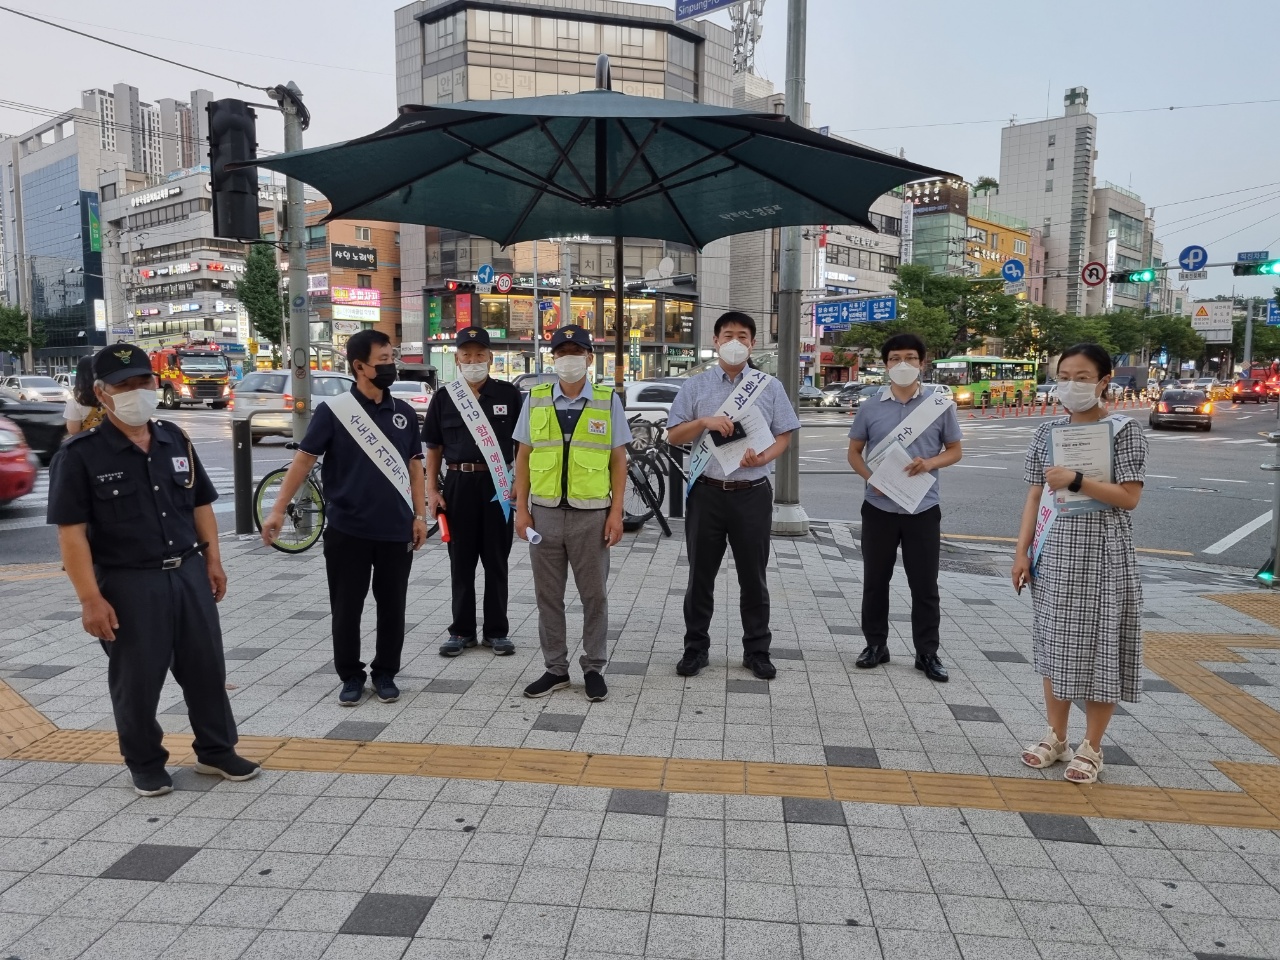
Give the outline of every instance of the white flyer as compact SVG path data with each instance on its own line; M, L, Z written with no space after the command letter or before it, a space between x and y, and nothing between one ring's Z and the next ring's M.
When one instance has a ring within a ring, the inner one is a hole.
M892 500L909 513L914 513L934 485L935 479L928 471L912 476L906 472L914 459L900 442L895 442L885 449L868 483Z
M1085 478L1105 482L1112 482L1114 474L1113 453L1113 440L1115 429L1110 417L1095 423L1085 424L1065 424L1054 426L1049 434L1049 463L1082 473ZM1107 505L1093 499L1082 493L1073 493L1063 487L1054 494L1055 508L1061 513L1077 513L1109 509Z
M747 409L737 422L741 423L746 433L745 437L717 446L713 446L713 453L727 478L741 467L741 460L749 448L759 454L773 444L775 440L763 415L756 409Z

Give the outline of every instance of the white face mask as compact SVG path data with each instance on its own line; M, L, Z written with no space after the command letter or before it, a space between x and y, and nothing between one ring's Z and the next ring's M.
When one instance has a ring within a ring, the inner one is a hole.
M111 412L124 423L131 426L141 426L147 423L158 406L158 399L154 388L143 388L108 396L111 402Z
M1099 397L1096 392L1097 384L1068 381L1061 381L1056 388L1056 395L1066 409L1072 413L1088 411L1099 403Z
M889 378L894 384L904 387L914 384L919 379L920 369L904 361L889 368L888 373Z
M729 340L718 347L718 355L728 366L738 366L746 362L750 354L750 347L738 340Z
M458 363L457 368L463 379L470 383L479 383L487 379L489 372L489 363L481 362L479 363Z
M554 369L558 377L562 380L569 383L575 383L583 379L586 375L588 367L588 358L580 355L567 355L555 358L553 363Z

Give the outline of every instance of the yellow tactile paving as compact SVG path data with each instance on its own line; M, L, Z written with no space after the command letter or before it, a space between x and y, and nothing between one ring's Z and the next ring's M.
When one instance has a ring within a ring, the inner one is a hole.
M308 738L247 736L240 740L240 752L270 769L344 773L370 773L738 795L797 797L915 806L983 808L1019 812L1047 812L1119 819L1280 829L1280 766L1220 761L1216 766L1241 787L1241 792L1184 790L1103 784L1084 787L1061 781L798 764L588 754L579 752L440 744L365 742ZM1147 635L1147 666L1247 735L1280 757L1280 713L1196 663L1242 661L1234 649L1280 649L1280 636L1206 635L1155 633ZM61 730L0 680L0 757L63 762L120 763L114 731ZM1230 595L1214 598L1256 616L1273 616L1280 626L1280 599ZM166 735L165 744L175 765L194 763L190 735Z
M1203 595L1204 599L1212 600L1275 627L1280 628L1280 597L1273 593L1253 591L1238 593Z
M62 576L62 566L58 561L51 563L17 564L6 564L0 565L0 582L10 582L43 579Z

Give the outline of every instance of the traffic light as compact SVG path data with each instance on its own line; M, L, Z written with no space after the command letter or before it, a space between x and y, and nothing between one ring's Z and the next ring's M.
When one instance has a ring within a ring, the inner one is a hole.
M261 234L258 210L258 184L256 167L228 171L227 164L256 160L256 114L245 101L233 99L210 101L207 107L209 126L209 156L211 175L212 210L216 237L240 240L258 240Z
M1270 261L1248 262L1239 262L1233 265L1233 276L1280 276L1280 259Z
M445 284L447 292L454 293L469 293L474 292L476 283L454 279L448 279Z
M1138 283L1153 283L1156 277L1156 270L1149 268L1145 268L1140 270L1125 272L1114 272L1110 274L1109 281L1113 284Z

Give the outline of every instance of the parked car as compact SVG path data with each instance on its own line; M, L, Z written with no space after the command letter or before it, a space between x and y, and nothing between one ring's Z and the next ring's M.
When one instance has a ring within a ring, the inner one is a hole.
M1056 381L1049 380L1036 386L1036 401L1053 402L1056 398Z
M823 390L808 384L800 384L798 391L797 402L799 406L821 406L823 399Z
M15 392L19 399L26 401L64 403L71 397L70 390L52 377L36 375L17 375L8 377L0 385Z
M1269 402L1270 397L1266 382L1260 379L1254 379L1241 377L1236 379L1232 386L1232 400L1239 403L1248 402L1262 403Z
M951 399L954 399L954 392L950 385L938 383L925 383L925 388L930 390L936 394L941 394Z
M637 415L648 421L665 420L669 414L670 408L681 388L680 383L660 381L640 381L624 383L624 406L628 420Z
M422 381L402 381L392 383L390 389L392 396L408 403L414 408L420 426L424 423L427 410L433 395L430 385Z
M841 392L852 381L837 381L828 383L821 388L822 395L821 406L835 406L839 401Z
M545 369L543 373L529 372L516 375L510 382L527 395L537 384L553 383L557 381L558 377L551 369Z
M251 412L255 412L251 424L253 443L258 443L263 437L272 436L292 437L293 397L287 391L291 375L289 370L271 370L249 373L237 384L230 401L233 421L246 419ZM324 404L328 398L348 391L356 380L345 374L313 370L311 379L312 413ZM255 413L260 410L269 412Z
M54 376L55 381L57 382L69 391L73 390L75 375L74 373L59 373Z
M1149 426L1154 430L1170 426L1194 426L1206 432L1212 429L1213 403L1206 392L1202 390L1187 390L1180 387L1163 392L1149 414Z
M882 388L881 384L870 384L859 382L848 384L848 388L844 391L839 405L857 407L867 400L878 395Z
M66 422L63 417L63 407L49 402L20 400L16 392L0 387L0 415L7 418L18 426L31 450L35 453L42 464L47 465L53 458L66 434Z
M0 507L32 491L37 474L36 457L28 445L20 428L10 420L0 416Z

